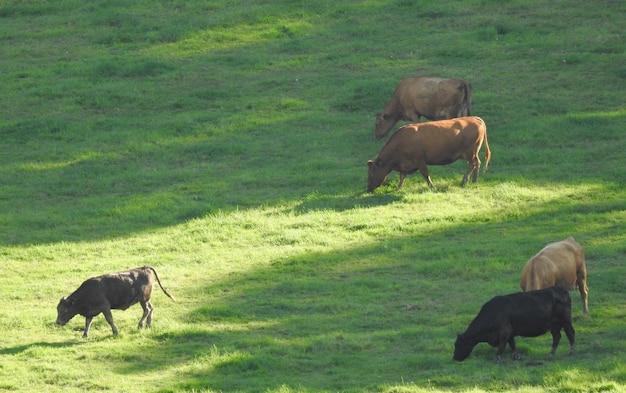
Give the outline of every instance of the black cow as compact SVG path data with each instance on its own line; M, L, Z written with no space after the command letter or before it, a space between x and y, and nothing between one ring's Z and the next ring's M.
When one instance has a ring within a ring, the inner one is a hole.
M150 265L128 271L108 274L91 278L83 282L80 287L69 296L62 298L57 307L58 314L56 323L63 326L77 314L84 316L86 321L83 337L88 337L89 330L93 318L102 312L112 329L113 334L117 335L118 331L113 321L111 310L116 309L125 310L139 301L143 309L143 315L139 322L139 328L151 326L153 307L150 301L154 276L165 294L173 300L174 299L162 286L156 270Z
M553 338L552 349L549 353L554 354L561 338L561 329L564 329L570 344L570 356L575 353L575 332L572 324L571 299L567 290L557 287L549 288L494 297L483 305L480 311L464 333L457 336L453 360L462 361L468 357L473 349L478 343L485 342L492 346L498 348L496 362L501 363L501 356L505 349L507 342L513 351L512 357L516 360L520 358L515 345L514 336L531 337L537 337L550 331Z

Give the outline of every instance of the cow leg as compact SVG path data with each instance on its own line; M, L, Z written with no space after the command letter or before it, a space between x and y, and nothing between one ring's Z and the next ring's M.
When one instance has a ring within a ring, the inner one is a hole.
M553 339L552 347L550 353L553 356L557 348L561 338L561 334L560 331L562 327L556 324L552 326L551 332Z
M582 276L583 277L579 276L577 279L578 288L580 293L583 304L583 310L584 314L588 314L588 288L586 284L586 277Z
M498 350L496 356L496 363L501 364L501 357L504 352L506 348L507 342L515 352L515 346L514 337L512 333L512 330L510 326L502 326L499 331L497 340L498 346Z
M400 190L402 188L403 184L404 181L407 175L405 174L407 173L400 172L400 179L397 188L397 190Z
M564 324L564 329L570 345L570 349L569 354L571 356L575 354L575 331L570 321L569 323Z
M479 171L481 164L481 162L478 156L477 155L475 159L474 170L472 176L472 182L475 183L477 182L478 178Z
M588 314L588 299L587 301L588 295L588 290L584 289L581 288L583 287L579 287L579 291L581 295L582 303L583 301L583 310L584 314Z
M147 327L150 328L151 326L153 312L153 308L151 307L147 320Z
M502 361L502 354L504 353L506 346L507 342L506 337L499 336L501 337L500 338L498 345L498 349L496 355L496 363L501 365Z
M151 326L153 311L153 307L150 301L149 302L148 300L147 305L149 309L149 312L146 320L146 324L149 329Z
M516 348L515 339L514 341L514 336L511 336L508 341L508 343L512 351L512 359L515 360L520 360L521 357Z
M496 355L496 362L497 364L501 364L502 362L502 355L504 352L506 346L506 342L499 344L499 346Z
M142 307L143 311L143 314L138 324L138 328L143 328L145 323L149 328L151 326L152 314L152 310L153 308L149 300L147 301L141 301L140 303Z
M480 166L480 161L477 156L475 156L470 160L468 160L468 168L466 172L463 177L462 181L461 186L465 186L469 179L469 176L472 175L472 182L476 183L478 178L478 170Z
M107 308L102 312L105 317L106 321L108 322L112 329L112 333L115 335L118 335L118 331L113 321L111 310Z
M425 166L420 166L419 169L420 172L426 181L429 186L429 187L434 188L434 185L429 174L428 168Z
M87 338L89 333L89 331L93 318L93 316L89 316L91 317L86 317L85 327L83 335L84 338Z
M463 187L467 184L469 177L473 170L473 168L471 164L469 164L468 167L468 169L464 175L462 181L461 186Z

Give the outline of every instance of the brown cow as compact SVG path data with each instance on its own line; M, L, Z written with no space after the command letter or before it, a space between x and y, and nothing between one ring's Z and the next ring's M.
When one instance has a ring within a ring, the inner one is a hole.
M69 296L62 298L57 307L58 315L56 323L63 326L77 314L87 317L83 336L88 337L90 326L93 318L102 312L112 329L113 334L117 335L118 331L113 321L111 309L120 309L125 310L139 301L143 309L143 314L138 326L144 328L144 321L147 327L151 326L153 307L150 301L154 276L165 294L173 300L174 299L162 286L156 270L150 265L123 272L108 274L91 278L83 282L80 287Z
M376 115L374 137L380 138L386 135L398 121L404 120L416 123L420 122L420 116L432 121L471 116L471 85L464 80L429 77L410 77L399 82L393 94L391 99L382 112Z
M555 286L561 287L567 290L574 290L577 286L580 293L583 304L583 313L588 314L588 288L586 282L587 275L583 247L571 236L566 239L561 241L548 244L536 255L529 259L522 272L520 283L520 287L525 291L540 289Z
M394 133L383 147L375 160L368 160L368 181L367 190L371 192L381 185L392 170L399 171L400 179L397 189L400 189L406 176L419 170L430 187L434 187L428 171L427 165L446 165L462 159L468 162L468 168L461 183L462 187L467 183L469 176L473 175L472 181L476 183L481 162L478 155L484 140L486 150L484 172L487 168L491 155L487 139L486 126L483 120L478 117L465 117L455 119L413 124L402 127Z

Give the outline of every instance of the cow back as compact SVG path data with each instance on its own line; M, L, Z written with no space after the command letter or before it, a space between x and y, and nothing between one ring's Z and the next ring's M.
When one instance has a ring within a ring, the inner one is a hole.
M584 261L584 253L582 247L571 236L565 240L548 244L540 251L535 255L529 259L522 272L520 283L521 288L526 291L546 288L552 286L558 286L570 290L575 289L578 275L579 272L584 272L586 277L586 269Z
M482 119L475 117L466 117L457 119L411 124L403 127L395 132L381 151L380 156L387 160L399 159L403 160L413 157L423 158L426 164L437 165L447 164L463 157L464 153L475 151L475 146L481 142L486 132L486 128Z
M73 299L78 311L82 315L89 315L100 312L103 308L120 309L124 310L142 300L149 300L151 295L153 279L151 271L140 268L124 272L108 274L91 278L83 282L79 288L67 298Z
M431 121L470 116L471 100L472 89L470 84L464 80L433 77L408 77L399 82L390 100L381 113L376 114L374 135L377 139L388 133L397 121L403 120L419 122L421 116Z
M125 272L115 273L102 276L102 285L112 309L120 309L124 310L142 300L150 300L152 291L153 278L151 272L143 269L135 269Z
M400 83L396 90L402 113L402 118L409 119L412 112L417 112L431 121L458 117L469 116L469 107L471 104L471 87L466 81L455 79L449 79L433 77L417 77L413 78L407 78Z
M571 299L568 291L557 286L543 289L498 296L493 298L484 304L476 317L470 324L467 330L462 334L468 337L472 337L479 341L488 342L492 339L491 332L497 332L501 326L508 324L513 325L515 329L523 331L517 334L528 337L543 334L549 330L552 322L556 319L571 322Z

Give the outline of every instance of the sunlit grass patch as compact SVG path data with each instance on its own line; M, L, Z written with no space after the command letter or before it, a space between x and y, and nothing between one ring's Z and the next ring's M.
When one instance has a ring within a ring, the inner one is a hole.
M304 34L313 27L305 18L295 17L281 19L267 18L259 20L254 23L245 22L226 26L218 26L213 28L195 32L175 43L169 43L156 48L151 48L151 51L174 57L183 57L243 46L254 45L261 45L265 42L275 39L288 38Z

